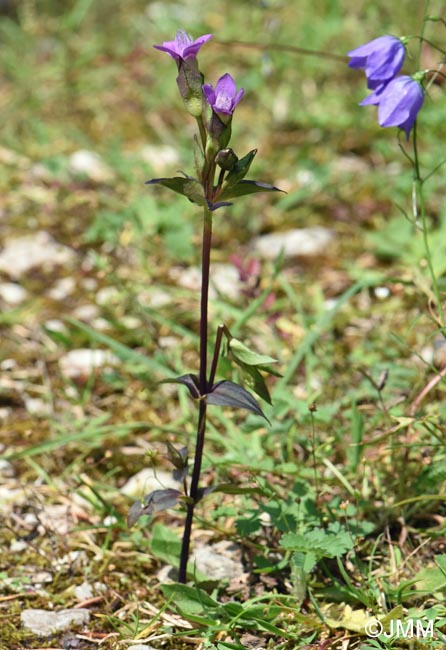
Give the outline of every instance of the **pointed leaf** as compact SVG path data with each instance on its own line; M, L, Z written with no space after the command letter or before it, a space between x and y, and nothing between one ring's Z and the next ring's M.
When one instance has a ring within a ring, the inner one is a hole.
M198 377L193 374L187 374L175 378L171 378L162 380L158 383L175 383L184 385L187 387L192 398L197 399L200 397Z
M146 185L159 184L171 190L184 196L193 202L203 206L206 205L206 200L203 193L203 188L197 179L186 176L187 177L156 178L145 182Z
M243 408L263 417L269 422L254 397L241 386L233 382L227 380L223 380L214 385L209 393L205 397L207 403L213 405L228 406L238 408Z
M188 451L187 447L183 447L178 450L167 439L166 443L168 448L168 458L175 468L173 472L173 479L181 483L188 474Z
M156 490L145 496L143 502L140 500L134 503L130 509L127 519L127 524L131 528L142 515L150 515L156 512L165 510L173 507L177 505L179 497L183 496L177 489L163 489L161 490Z
M277 360L267 355L257 353L251 350L239 340L235 338L231 338L229 342L229 348L234 358L243 362L244 364L252 366L260 366L267 365L271 363L277 363Z
M187 466L188 460L188 447L183 447L180 449L175 448L168 439L166 443L168 450L168 458L174 466L174 467L178 469L182 469Z
M248 172L251 164L257 152L257 149L253 149L247 154L236 162L233 168L227 176L224 183L223 187L223 191L233 186L244 178Z
M142 514L143 507L141 502L143 501L139 500L134 502L129 511L127 518L127 524L130 529L133 526Z
M231 187L225 188L222 192L219 198L224 199L230 199L255 193L264 192L271 192L275 191L282 192L284 191L272 185L263 182L251 180L242 180Z
M248 385L255 393L269 404L272 404L271 398L266 384L264 379L256 367L243 364L239 364L243 371L246 376L247 374L246 382Z

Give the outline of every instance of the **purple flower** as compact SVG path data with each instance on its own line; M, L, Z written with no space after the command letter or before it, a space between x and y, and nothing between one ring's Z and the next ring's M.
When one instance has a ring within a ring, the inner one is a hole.
M200 37L193 41L191 37L187 35L185 31L179 29L174 40L165 42L161 45L153 45L156 49L167 52L178 64L183 60L185 60L196 57L200 49L208 40L212 38L213 34L207 34Z
M374 90L387 83L396 76L403 64L405 56L405 47L403 41L393 36L387 35L377 38L349 52L348 55L352 60L347 64L352 68L365 70L369 88Z
M231 75L226 73L218 80L214 91L212 84L203 84L203 90L204 94L209 104L214 112L222 116L224 122L228 121L223 116L232 116L236 106L240 101L244 93L244 89L242 87L237 93L235 82Z
M360 103L360 105L378 105L378 119L380 126L385 127L397 126L405 131L407 139L409 139L410 132L414 125L418 113L422 106L424 99L424 90L421 84L416 80L409 76L398 76L387 84L383 89L378 89Z

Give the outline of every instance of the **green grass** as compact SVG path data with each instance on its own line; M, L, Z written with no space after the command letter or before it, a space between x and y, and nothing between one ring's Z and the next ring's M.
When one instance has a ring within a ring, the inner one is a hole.
M73 588L86 580L107 585L101 599L93 605L89 631L104 649L127 648L132 640L175 649L340 648L345 640L357 650L445 647L445 426L444 333L439 325L421 232L403 214L411 214L412 169L400 152L394 130L378 128L375 109L356 106L367 90L362 75L347 68L345 59L296 52L295 47L338 56L381 33L418 33L422 7L410 0L396 4L322 0L283 2L151 2L22 0L0 19L0 108L4 125L0 155L1 246L18 236L44 230L77 253L73 269L39 270L18 280L29 296L20 307L1 305L0 445L14 475L0 475L9 496L1 510L0 641L11 649L63 646L62 635L43 641L20 628L20 613L25 607L64 608L76 605ZM160 584L159 569L176 557L184 514L177 509L158 514L129 530L125 522L131 500L120 491L127 479L146 466L169 471L165 441L192 447L196 422L193 406L184 389L158 384L161 379L196 371L198 362L198 292L178 285L178 275L199 262L200 216L193 205L160 188L143 186L148 177L194 172L191 151L193 127L177 94L174 63L150 46L171 38L179 26L196 35L213 31L215 38L202 49L201 65L211 83L228 70L247 91L234 119L233 142L240 156L257 146L252 176L284 188L287 195L250 197L215 215L213 261L229 263L231 254L250 255L250 242L260 234L311 225L330 227L335 233L334 243L317 258L262 263L257 286L245 285L246 295L235 301L221 295L211 300L212 332L221 321L250 347L278 359L282 377L267 378L273 404L263 406L271 426L258 417L210 406L203 483L222 486L197 506L196 536L209 544L226 538L239 544L245 571L241 584L192 574L190 585ZM444 159L444 87L434 86L420 116L420 150L424 170L434 169ZM444 295L446 266L443 167L426 184L429 240L440 292ZM64 376L58 362L68 350L86 347L110 349L119 361L111 370L73 379ZM434 639L367 639L363 625L374 615L390 630L391 619L434 621ZM109 174L99 182L71 171L70 156L83 148L101 155ZM143 158L146 145L167 146L177 151L178 160L161 164ZM66 275L74 276L74 288L65 300L51 299L47 290ZM44 592L30 586L37 570L52 574ZM68 534L61 531L54 505L67 507ZM444 41L444 26L435 22L428 33L431 40ZM75 310L96 304L96 316L85 320ZM29 398L41 399L47 409L33 413ZM443 11L441 3L431 2L431 14Z

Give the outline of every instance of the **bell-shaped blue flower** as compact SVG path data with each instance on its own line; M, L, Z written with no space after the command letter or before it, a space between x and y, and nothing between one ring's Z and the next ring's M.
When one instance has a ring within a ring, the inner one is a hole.
M403 40L390 35L386 35L377 38L349 52L348 55L351 59L348 64L350 68L363 69L364 68L369 88L374 90L378 89L390 81L398 74L403 64L405 56L405 48Z
M410 132L414 125L417 115L423 104L425 94L421 83L417 80L409 76L403 75L397 77L388 83L384 88L380 88L362 101L360 105L378 105L378 120L381 127L398 127L405 131L406 138L409 139Z

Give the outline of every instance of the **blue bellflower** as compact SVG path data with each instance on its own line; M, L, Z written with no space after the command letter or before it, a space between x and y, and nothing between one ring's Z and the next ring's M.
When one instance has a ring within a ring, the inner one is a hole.
M403 64L405 56L405 47L403 41L393 36L386 35L377 38L349 52L348 55L351 59L348 64L350 68L361 69L365 69L365 72L369 88L373 90L379 89L395 77L400 70Z
M414 125L418 113L422 106L424 99L424 90L421 84L415 79L409 76L403 75L397 77L391 81L382 89L375 90L372 94L362 101L360 105L378 105L378 120L381 127L391 127L396 126L405 131L406 138L409 139L410 132Z

